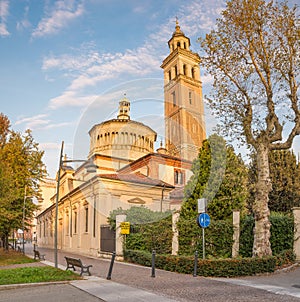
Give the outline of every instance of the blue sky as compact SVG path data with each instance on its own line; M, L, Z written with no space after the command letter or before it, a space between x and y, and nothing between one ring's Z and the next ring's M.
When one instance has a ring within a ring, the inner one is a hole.
M167 42L173 33L177 16L182 30L191 40L193 51L198 52L197 37L202 36L214 26L214 22L225 5L223 0L209 0L187 1L171 0L166 1L156 0L0 0L0 94L1 106L0 111L7 115L11 122L14 130L23 131L28 128L32 130L34 138L45 152L44 160L50 176L54 177L57 169L61 141L65 140L65 153L72 158L86 158L89 148L89 129L95 124L115 116L119 101L125 93L132 103L132 118L145 123L158 132L159 140L163 138L163 72L160 66L163 60L169 53ZM211 83L210 76L202 74L204 92L208 90ZM208 132L214 122L210 117L207 121Z

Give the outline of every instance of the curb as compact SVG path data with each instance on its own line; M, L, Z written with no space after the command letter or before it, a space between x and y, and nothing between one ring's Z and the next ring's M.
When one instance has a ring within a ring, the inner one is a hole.
M69 281L60 281L46 282L32 283L28 283L12 284L0 285L0 291L2 290L6 290L11 289L23 287L33 287L49 285L63 284L67 284L75 280L71 280ZM77 280L80 281L82 280Z

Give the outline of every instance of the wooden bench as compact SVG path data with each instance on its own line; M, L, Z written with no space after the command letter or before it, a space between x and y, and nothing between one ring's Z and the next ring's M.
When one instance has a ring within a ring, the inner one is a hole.
M22 248L19 246L17 246L17 251L23 253L23 248Z
M45 255L43 254L39 254L41 253L37 250L32 251L34 252L34 259L45 260Z
M91 274L89 270L92 265L84 266L81 260L81 259L74 258L68 257L65 256L66 262L67 262L67 266L66 270L69 270L67 269L71 268L75 271L76 271L75 267L79 267L81 268L81 272L80 275L81 277L83 273L88 273L90 277L91 275Z

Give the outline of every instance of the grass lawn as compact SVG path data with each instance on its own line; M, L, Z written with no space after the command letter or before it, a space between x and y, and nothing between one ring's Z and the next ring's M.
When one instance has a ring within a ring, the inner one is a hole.
M27 267L10 269L6 269L0 270L0 285L9 284L32 283L42 282L65 281L73 280L82 279L79 275L77 275L70 271L64 271L53 267L47 266L41 267Z
M7 252L0 248L0 285L11 284L29 283L59 281L66 281L73 280L82 279L80 276L70 271L66 271L62 270L52 267L48 266L30 267L22 267L5 269L1 269L1 266L4 266L14 264L19 264L37 262L37 261L26 256L21 253L14 251L10 250Z
M37 261L24 255L22 253L11 250L7 251L0 249L0 266L4 266L13 264L30 263L35 262Z

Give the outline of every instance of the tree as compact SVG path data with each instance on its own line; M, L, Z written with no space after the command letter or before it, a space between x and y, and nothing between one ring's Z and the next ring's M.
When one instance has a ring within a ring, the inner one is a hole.
M215 220L222 220L231 217L233 210L239 210L244 211L246 207L246 200L248 196L247 183L247 178L248 172L241 158L235 154L232 146L226 146L225 140L221 137L214 134L204 141L199 153L198 157L194 162L192 168L193 175L185 187L184 196L184 203L182 209L197 213L197 199L206 197L208 206L208 212Z
M23 135L10 129L10 124L8 119L5 115L0 114L0 191L0 231L5 240L6 244L8 243L7 239L11 230L17 228L21 228L23 224L23 212L25 208L25 217L28 222L33 218L34 211L37 209L37 206L31 202L26 202L26 196L33 197L40 197L39 186L39 182L46 174L46 170L42 158L44 152L39 150L38 145L33 138L30 130L27 130ZM26 205L24 209L24 199Z
M184 245L192 245L197 244L198 230L196 226L197 208L197 199L206 197L208 206L207 211L213 220L225 220L232 217L233 210L239 210L244 212L246 208L246 202L248 195L247 185L248 181L248 170L240 157L235 154L232 146L227 145L223 138L215 134L204 140L197 159L193 163L192 169L193 175L185 187L184 192L184 201L180 211L180 215L177 227L179 231L179 241Z
M269 195L272 188L270 177L269 160L268 156L270 151L289 149L296 135L300 135L299 85L300 63L300 38L299 17L297 13L297 7L290 8L286 1L279 3L271 1L257 0L233 0L227 2L227 7L222 13L222 17L217 21L216 28L199 41L204 55L200 55L203 65L212 76L214 80L213 87L209 101L212 112L218 116L223 132L246 143L255 150L257 165L257 181L255 185L255 200L253 204L253 209L255 220L253 255L260 257L272 254L270 243L270 223L269 218L270 212L268 207Z

